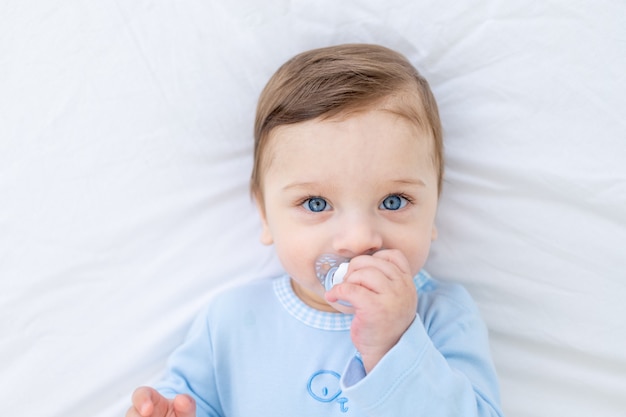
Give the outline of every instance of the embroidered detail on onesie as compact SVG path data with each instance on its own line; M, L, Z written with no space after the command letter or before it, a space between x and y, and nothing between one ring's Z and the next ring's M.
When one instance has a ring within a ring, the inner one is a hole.
M339 373L329 370L321 370L314 373L309 379L307 386L308 391L312 398L320 402L325 403L338 402L341 413L346 413L349 409L347 405L348 399L344 397L340 397L342 393L340 386L340 381L341 377Z

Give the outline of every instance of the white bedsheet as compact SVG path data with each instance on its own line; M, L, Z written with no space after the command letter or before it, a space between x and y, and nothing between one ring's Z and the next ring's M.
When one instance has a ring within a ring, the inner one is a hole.
M438 278L464 283L476 300L490 328L493 353L501 380L504 411L508 417L626 416L626 3L620 0L541 2L486 0L472 2L239 0L219 1L4 1L0 5L0 402L5 416L123 416L133 389L157 377L168 353L180 342L190 321L216 285L273 274L280 269L271 250L258 244L259 224L246 188L251 165L252 123L256 98L267 79L282 61L304 49L347 41L382 43L405 52L428 79L438 100L445 129L447 172L438 218L439 239L435 242L427 269Z

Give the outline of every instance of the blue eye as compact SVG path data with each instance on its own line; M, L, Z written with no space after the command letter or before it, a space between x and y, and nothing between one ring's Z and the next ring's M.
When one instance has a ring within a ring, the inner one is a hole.
M329 207L328 204L325 199L324 199L320 197L312 197L303 202L303 207L306 209L313 212L320 212L324 211Z
M398 210L406 206L408 200L400 195L394 194L386 197L382 202L379 208L387 210Z

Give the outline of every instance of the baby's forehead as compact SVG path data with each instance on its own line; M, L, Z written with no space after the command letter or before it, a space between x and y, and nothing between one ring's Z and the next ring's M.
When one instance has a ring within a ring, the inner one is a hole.
M379 156L368 151L372 148L380 147L384 150L396 150L400 152L408 152L412 155L420 157L434 157L435 146L431 130L423 128L413 115L406 111L402 111L390 106L377 106L377 107L341 113L332 117L320 117L302 122L277 126L269 135L264 152L265 169L277 158L290 158L294 154L317 152L323 152L327 154L350 151L345 154L346 159L358 158L365 154L374 160ZM399 141L390 139L395 136L405 139Z
M263 167L263 183L274 189L287 188L292 192L313 189L326 192L353 193L368 195L368 191L378 194L382 188L393 188L421 182L436 188L437 172L431 138L416 128L413 122L404 117L385 110L377 110L331 119L309 121L281 127L274 132L270 141L266 162ZM298 188L288 187L284 184L299 184Z

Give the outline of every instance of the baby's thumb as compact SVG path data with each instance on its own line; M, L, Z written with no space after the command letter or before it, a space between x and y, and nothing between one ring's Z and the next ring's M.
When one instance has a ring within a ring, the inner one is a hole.
M196 417L196 407L195 400L191 396L184 394L180 394L175 397L173 402L174 414L177 417Z

